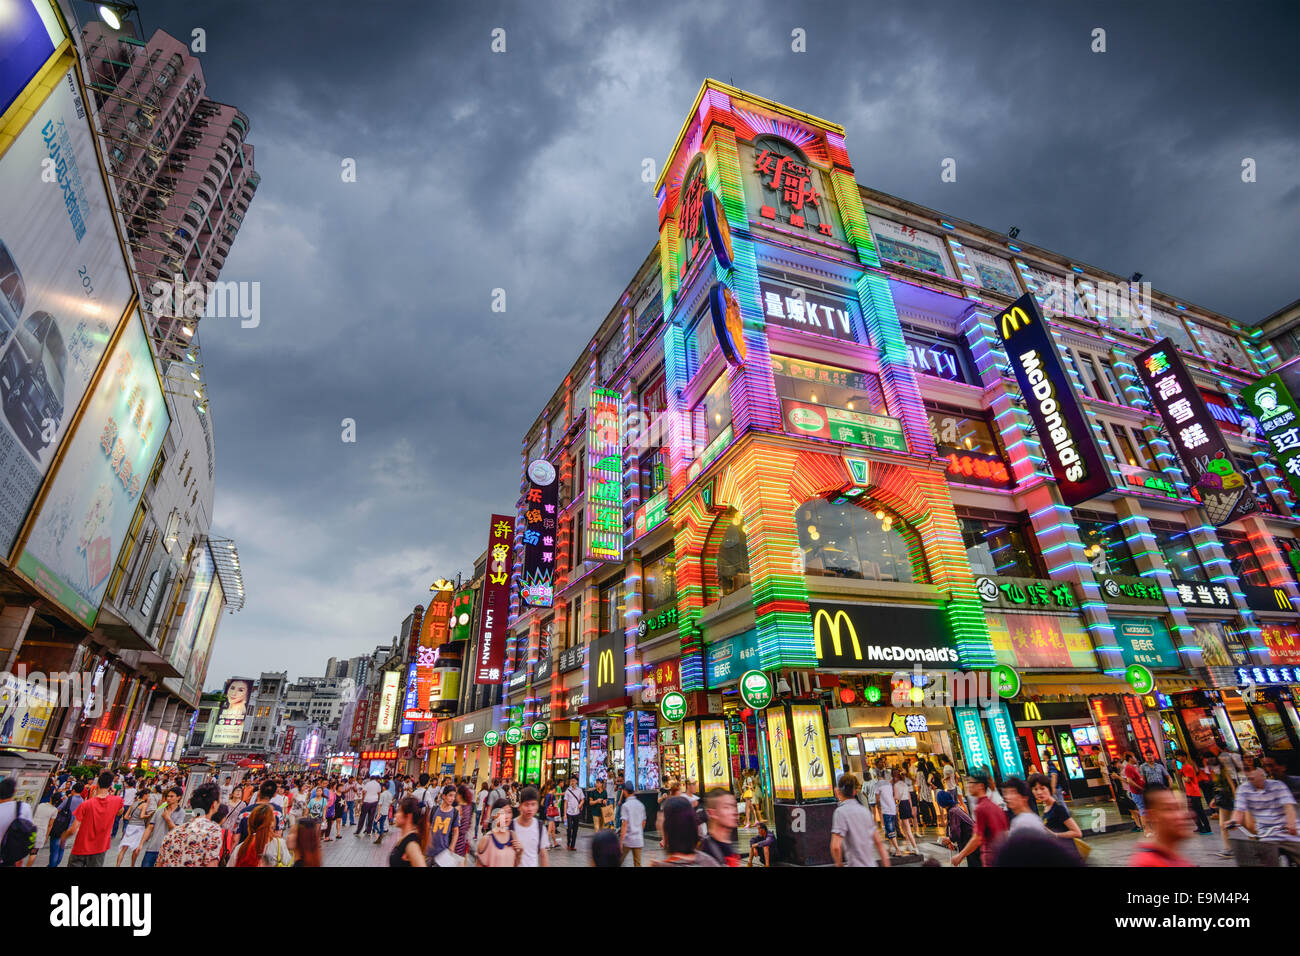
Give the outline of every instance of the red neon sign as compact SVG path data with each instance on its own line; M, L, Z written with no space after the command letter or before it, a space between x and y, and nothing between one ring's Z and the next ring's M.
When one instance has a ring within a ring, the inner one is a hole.
M363 760L396 760L398 755L397 750L388 750L384 751L362 751L359 757Z
M949 463L947 472L955 480L999 486L1010 486L1012 479L1006 464L999 457L972 452L957 452L946 455Z
M104 747L108 747L112 745L116 739L117 731L104 728L91 729L88 742L93 745Z

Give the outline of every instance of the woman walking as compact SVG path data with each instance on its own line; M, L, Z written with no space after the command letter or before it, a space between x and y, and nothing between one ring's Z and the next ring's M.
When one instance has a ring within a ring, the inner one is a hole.
M400 836L389 856L389 867L427 867L424 852L428 845L429 827L427 809L416 799L408 796L402 799L395 814L395 823Z
M546 822L549 844L548 849L557 849L559 845L556 839L556 824L560 816L555 781L551 779L544 785L541 796L541 812Z
M1227 859L1234 856L1229 839L1229 824L1234 817L1236 788L1232 773L1226 764L1213 755L1207 755L1204 761L1204 773L1209 779L1211 790L1210 806L1217 811L1220 825L1220 834L1223 845L1219 855Z
M321 867L320 829L317 821L303 816L297 823L292 831L293 837L293 844L292 849L294 858L293 867Z
M911 847L913 853L920 853L913 832L913 812L910 786L898 769L892 769L892 775L894 796L898 811L898 822L903 838Z
M247 824L247 836L233 851L226 865L236 867L287 867L292 865L293 856L282 839L274 835L275 809L268 805L259 805L250 813Z
M492 809L492 824L490 829L486 829L479 838L476 849L477 862L480 867L515 867L522 850L516 851L511 830L512 810L509 800L502 798L496 801Z
M130 867L134 867L141 850L141 843L149 817L149 794L142 786L137 792L136 798L124 815L126 824L116 860L115 866L121 867L123 857L127 849L132 850Z

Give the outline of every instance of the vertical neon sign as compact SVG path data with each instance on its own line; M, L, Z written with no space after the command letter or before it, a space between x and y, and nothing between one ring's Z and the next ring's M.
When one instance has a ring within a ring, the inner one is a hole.
M621 561L623 554L623 524L622 395L618 391L601 387L592 387L588 410L586 513L586 531L585 554L587 561Z

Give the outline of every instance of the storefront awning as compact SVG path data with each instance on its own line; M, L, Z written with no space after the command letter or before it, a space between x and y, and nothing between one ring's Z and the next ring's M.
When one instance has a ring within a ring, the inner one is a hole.
M1156 691L1167 695L1191 691L1203 690L1207 687L1204 682L1198 679L1181 676L1157 676L1156 681Z
M1123 679L1110 677L1099 672L1069 674L1034 674L1024 676L1020 696L1028 699L1036 696L1056 695L1061 696L1130 694L1134 691Z

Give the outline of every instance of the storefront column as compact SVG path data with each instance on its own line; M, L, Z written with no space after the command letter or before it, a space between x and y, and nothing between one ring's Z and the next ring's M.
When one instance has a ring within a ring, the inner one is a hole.
M1271 587L1284 589L1293 606L1300 607L1300 590L1292 576L1288 559L1275 544L1273 532L1269 529L1263 515L1256 513L1240 518L1243 529Z
M1050 579L1074 583L1081 597L1080 609L1084 624L1090 635L1101 669L1106 673L1118 675L1124 673L1125 665L1114 637L1114 630L1098 583L1085 556L1071 510L1061 502L1054 484L1043 482L1019 497L1021 504L1030 514L1032 523Z
M35 610L34 604L6 603L0 614L0 653L4 659L4 671L13 672L22 646L34 616Z
M638 629L643 614L642 597L644 590L644 565L639 551L633 551L625 569L624 579L625 589L625 685L628 693L636 700L643 686L642 667L637 650L639 636Z

